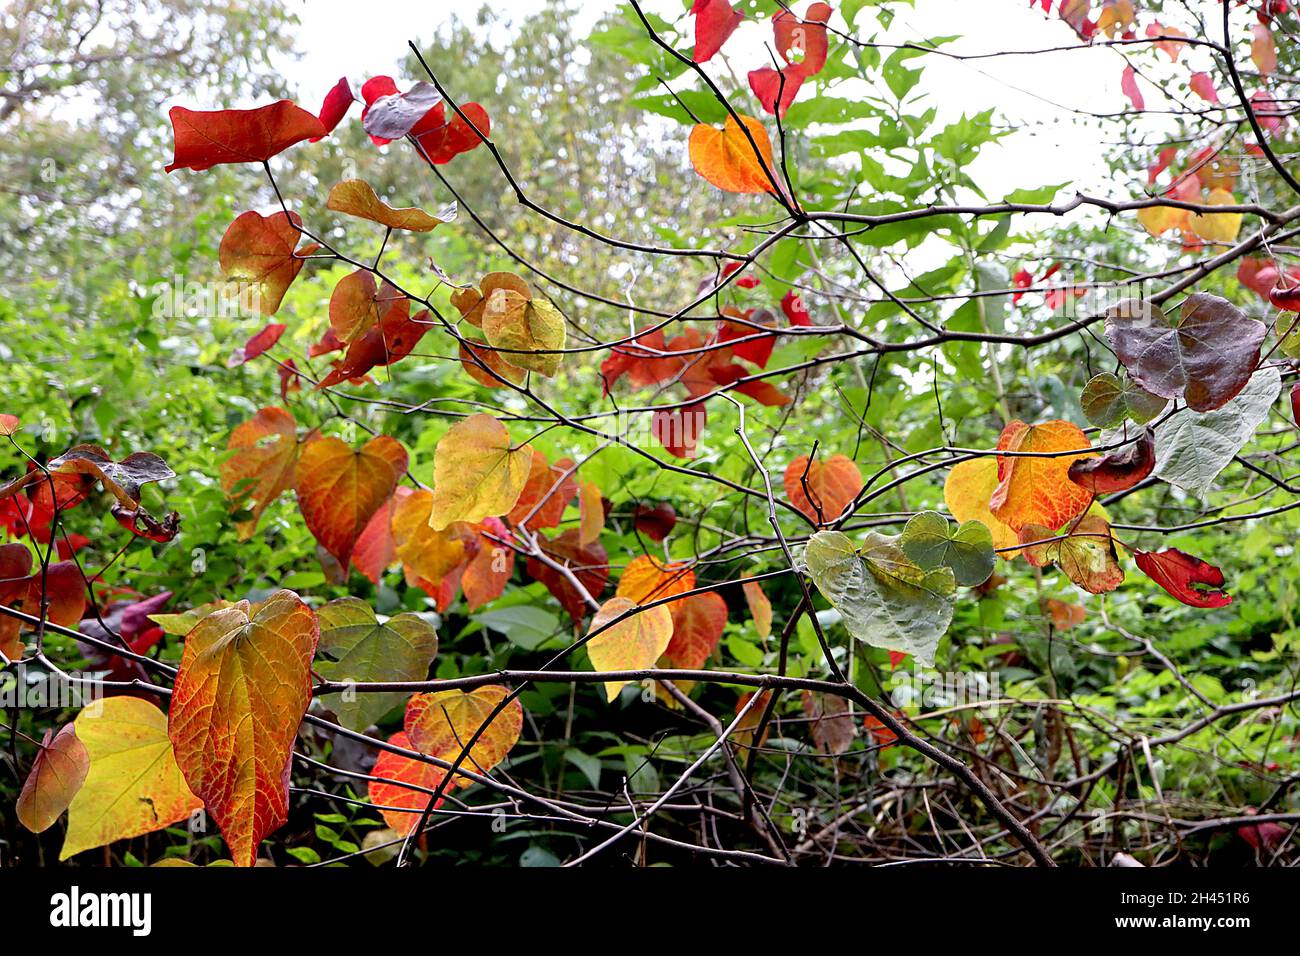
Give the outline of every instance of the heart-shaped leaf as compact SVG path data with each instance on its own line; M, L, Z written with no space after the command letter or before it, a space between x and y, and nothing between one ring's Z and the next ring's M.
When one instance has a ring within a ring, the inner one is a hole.
M1232 597L1221 589L1226 580L1220 569L1202 560L1177 549L1172 548L1156 552L1134 551L1135 562L1143 572L1169 594L1184 604L1200 608L1214 608L1226 606L1232 602Z
M236 218L226 230L219 247L219 262L222 272L230 279L249 284L255 293L255 305L263 315L272 315L277 311L287 290L302 269L306 256L315 250L314 246L298 249L301 221L297 213L278 212L265 217L254 211L248 211Z
M251 519L235 522L241 541L252 537L261 516L267 507L292 485L300 448L297 437L297 425L292 413L278 407L268 407L259 410L252 418L242 423L233 430L226 446L232 454L220 467L221 486L229 498L251 513Z
M911 562L894 539L870 532L859 549L841 532L824 531L812 534L804 550L804 565L817 588L840 614L850 635L870 645L914 655L922 665L931 666L940 639L952 621L955 580L952 570L947 567L926 571Z
M293 744L311 698L311 663L320 634L316 615L293 591L279 590L256 606L245 600L204 617L186 637L168 718L168 734L187 784L202 801L221 830L236 866L254 866L260 841L288 819L288 787Z
M836 520L864 486L858 466L846 456L837 454L825 460L811 460L806 456L798 456L784 469L783 482L788 500L802 513L815 522L826 523Z
M593 617L588 633L598 632L586 645L592 665L598 671L643 670L653 668L667 649L673 637L673 617L666 604L642 609L635 601L625 597L616 596L603 604ZM612 702L629 681L606 681L605 686L607 701Z
M151 703L138 697L116 696L100 700L82 710L75 722L76 732L89 757L89 772L69 807L67 831L58 858L64 860L79 852L162 829L186 818L204 805L191 791L178 766L167 730L167 716Z
M369 603L353 597L345 597L326 604L317 611L320 629L319 651L332 659L317 662L314 667L321 676L331 681L376 682L424 680L438 647L437 631L425 619L413 613L398 614L381 623ZM331 705L343 726L361 732L403 702L404 692L387 693L357 693L332 700Z
M546 300L535 298L525 284L523 292L516 288L497 288L488 293L482 306L481 326L490 346L501 351L499 357L510 365L550 377L556 375L564 356L557 351L564 348L566 340L565 319L554 306Z
M512 446L507 428L499 421L486 413L476 413L457 423L442 436L435 449L434 496L430 521L435 530L442 530L455 521L478 522L487 517L501 517L513 508L528 479L533 458L531 445Z
M966 521L954 529L946 517L935 511L923 511L908 520L899 539L899 545L906 556L925 571L947 566L952 570L956 584L963 586L974 586L984 583L992 573L995 562L992 535L986 526L978 521Z
M1019 532L1026 560L1036 568L1054 564L1075 584L1094 594L1099 594L1114 590L1123 582L1124 573L1119 564L1109 525L1100 515L1087 514L1068 530L1067 535L1059 540L1049 540L1058 536L1054 530L1038 524L1027 524Z
M49 828L68 807L85 781L89 768L89 753L76 734L75 724L69 722L56 735L47 730L15 805L15 813L20 823L31 832L39 833Z
M378 755L371 772L374 778L367 783L368 797L390 828L400 835L406 835L417 826L434 792L446 775L446 770L429 762L382 750ZM400 731L389 737L387 741L390 745L413 751L417 750L406 732Z
M761 122L753 117L742 116L743 127L729 114L722 130L707 124L695 124L689 137L688 146L691 162L696 172L707 181L722 190L735 193L767 193L776 191L771 177L775 176L770 139Z
M1090 456L1088 439L1076 425L1061 419L1031 426L1017 420L1005 426L998 444L998 451L1017 453L998 456L997 467L999 481L989 501L989 509L994 516L1016 531L1030 523L1058 528L1087 509L1092 499L1092 494L1069 480L1069 468L1074 462ZM1063 453L1080 449L1079 455Z
M407 454L401 443L382 434L371 439L357 452L336 437L321 438L309 443L301 450L295 472L295 491L306 525L323 548L346 568L356 541L372 516L387 501L407 467Z
M1245 387L1260 361L1260 347L1266 335L1266 326L1220 297L1198 292L1183 300L1176 323L1155 305L1130 299L1107 312L1105 332L1122 363L1137 383L1154 394L1169 399L1182 398L1191 409L1203 412L1222 407Z
M1099 458L1089 458L1074 462L1069 468L1069 476L1072 481L1096 495L1112 493L1132 488L1150 475L1156 466L1156 443L1154 430L1145 428L1137 440L1123 448L1110 452Z
M662 660L663 666L686 669L696 669L704 666L720 640L727 622L727 606L725 600L715 592L693 595L667 604L672 618L673 634Z
M944 485L944 499L950 513L961 523L977 521L989 529L995 551L1008 560L1015 558L1020 552L1000 550L1014 547L1019 541L1017 532L989 512L989 501L998 484L997 463L994 458L978 458L960 462L951 469Z
M1082 409L1089 422L1097 427L1115 427L1127 419L1139 425L1145 424L1155 418L1168 404L1168 399L1152 394L1134 383L1126 375L1122 378L1110 372L1103 372L1095 376L1086 384L1081 396Z
M466 692L457 689L414 695L408 703L405 715L405 730L415 748L424 753L451 761L456 759L490 716L491 722L475 742L462 766L484 775L503 760L518 740L523 724L523 709L517 699L511 701L493 718L492 713L509 694L508 688L498 685L488 685ZM455 782L462 787L469 787L474 781L459 775Z

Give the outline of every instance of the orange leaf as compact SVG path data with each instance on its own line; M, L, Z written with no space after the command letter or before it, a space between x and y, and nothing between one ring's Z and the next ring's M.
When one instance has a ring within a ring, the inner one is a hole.
M772 623L772 606L758 581L746 581L742 588L754 623L759 637L765 640L770 636Z
M236 218L226 230L219 247L219 262L221 270L228 278L251 284L256 290L256 306L263 315L272 315L277 311L288 288L301 270L307 256L314 248L297 249L300 235L301 218L295 213L278 212L265 217L254 211L248 211Z
M299 452L296 421L291 413L279 407L268 407L260 410L250 419L233 429L226 448L234 454L221 465L220 474L222 487L227 496L251 512L251 519L235 523L241 541L251 537L264 510L292 485Z
M67 808L82 786L89 769L89 754L77 736L74 724L68 723L51 740L52 730L47 731L16 803L15 812L21 824L33 833L39 833L50 827Z
M546 456L534 448L528 477L516 503L507 516L509 523L531 530L554 527L559 525L568 504L578 492L578 486L571 472L574 464L571 459L560 459L553 465L548 464ZM537 512L529 518L535 507Z
M504 525L496 518L486 518L478 530L478 550L464 568L461 583L469 609L474 610L501 595L513 572L515 556L514 550L487 536L486 531L505 541L508 533Z
M427 754L453 762L509 693L508 688L498 685L487 685L468 692L451 690L414 695L406 706L404 727L415 748ZM515 698L495 716L472 746L462 767L485 774L502 761L518 740L522 728L523 708ZM474 781L459 774L455 782L462 787L469 787Z
M402 835L408 834L418 823L432 795L446 774L444 769L429 763L384 750L379 752L371 772L373 776L399 782L391 783L380 780L370 780L367 788L370 802L380 808L379 812L390 828ZM388 744L408 750L416 750L405 732L397 732L388 738Z
M771 176L774 172L770 139L761 122L752 117L742 116L743 128L729 114L722 130L706 124L696 124L689 137L689 153L694 170L708 182L725 191L737 193L767 193L775 190Z
M711 592L690 596L668 604L672 619L673 631L671 640L663 656L662 666L694 670L703 667L718 644L727 623L727 604L720 595Z
M784 473L784 485L787 497L794 507L818 524L835 521L863 487L861 474L856 464L846 456L837 454L824 461L810 461L807 456L799 456L788 465Z
M616 592L617 596L627 598L639 604L661 600L695 589L695 573L685 564L680 562L662 565L649 555L641 555L629 562L620 579Z
M346 568L354 545L372 516L390 496L407 466L407 455L401 443L382 434L371 439L358 451L354 451L338 438L330 437L311 442L301 450L295 472L295 491L306 525L323 548Z
M327 202L328 209L384 225L388 228L419 232L429 232L438 225L452 221L455 217L455 207L454 203L434 216L417 207L394 208L383 202L368 183L359 179L350 179L338 183L331 189Z
M421 488L398 500L393 507L391 523L395 557L403 563L408 576L408 582L414 583L413 578L436 583L462 563L465 557L465 526L458 523L441 530L434 530L429 523L434 494Z
M1069 479L1069 467L1073 462L1092 456L1091 452L1069 455L1058 454L1066 451L1090 448L1090 442L1077 425L1057 419L1032 427L1017 419L1004 428L997 447L999 451L1030 453L1052 457L1018 457L999 455L997 461L998 484L989 500L989 509L994 516L1017 532L1027 524L1034 523L1057 529L1087 509L1093 498L1092 494Z
M179 168L204 170L219 164L264 162L303 139L323 137L328 132L319 119L287 99L256 108L244 110L196 111L177 106L170 110L174 139L174 159L164 169L169 173Z
M543 553L553 562L567 569L577 581L594 599L598 599L605 589L609 576L608 557L604 547L597 541L584 546L580 543L578 529L570 529L549 540L540 534L538 543ZM535 557L530 557L527 563L527 571L530 577L542 583L568 613L576 624L586 616L588 606L582 595L566 575Z
M292 748L311 697L311 662L320 636L316 614L293 592L280 589L259 605L243 601L204 617L186 637L180 667L176 677L168 722L168 735L174 747L177 763L190 788L203 802L221 830L237 866L253 866L261 839L287 821Z
M668 648L673 636L673 616L664 604L645 609L626 597L616 596L603 604L592 620L588 634L599 631L586 645L592 665L598 671L642 670L652 668ZM607 701L612 702L629 681L605 681Z
M598 540L604 529L606 521L603 497L599 487L593 481L584 481L580 483L579 496L579 509L580 513L579 544L588 545Z

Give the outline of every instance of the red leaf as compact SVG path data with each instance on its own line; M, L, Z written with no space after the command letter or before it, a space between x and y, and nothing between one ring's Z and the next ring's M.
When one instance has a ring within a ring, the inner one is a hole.
M670 504L662 502L652 507L637 504L633 512L635 527L642 534L658 542L663 541L672 530L676 523L677 517L675 510Z
M414 316L409 316L410 300L403 297L394 301L379 324L370 329L349 346L344 359L317 385L318 389L334 386L345 380L357 380L375 367L391 365L410 354L431 326L428 310L424 310Z
M729 0L695 0L690 12L696 16L695 27L695 45L693 57L695 63L704 63L711 59L721 48L744 18L742 14L734 10Z
M603 386L603 395L608 396L613 385L624 374L632 370L637 364L655 361L658 357L646 349L652 349L660 353L666 349L663 332L660 328L648 332L638 333L631 343L612 348L609 354L601 363L600 370ZM634 384L640 385L649 383L636 381L634 375Z
M1160 174L1170 166L1176 156L1177 148L1172 145L1162 150L1158 155L1157 161L1148 167L1148 185L1153 184Z
M289 100L281 101L251 110L194 111L177 105L169 112L174 134L174 159L164 170L169 173L180 168L204 170L219 164L263 162L302 140L324 136L327 132L321 121Z
M554 562L569 568L591 597L598 600L605 588L609 577L608 554L598 540L584 546L580 542L578 529L571 529L549 540L539 534L538 541L542 551ZM529 557L527 571L530 577L542 583L576 622L580 622L590 610L583 597L565 575L536 558Z
M1136 82L1136 73L1132 66L1126 66L1122 74L1121 85L1121 90L1130 101L1135 109L1140 111L1145 109L1144 100Z
M325 96L318 118L327 134L333 131L346 114L356 98L346 77L341 77ZM311 137L312 142L319 141L323 136Z
M1213 78L1207 72L1196 72L1191 75L1189 82L1190 90L1209 103L1218 105L1220 101Z
M295 361L291 358L278 366L278 372L280 380L280 394L282 399L287 401L288 393L301 390L302 386L299 380L300 376Z
M808 327L812 326L813 322L807 308L800 295L791 288L781 300L782 309L791 325Z
M1232 602L1232 597L1220 589L1225 580L1220 569L1182 551L1173 548L1155 552L1134 551L1134 558L1139 568L1158 585L1179 601L1190 606L1202 608L1214 608L1226 606Z
M460 113L453 113L450 122L415 137L417 145L430 162L444 165L457 155L472 150L485 141L490 132L491 126L488 114L480 104L472 102L463 105Z
M250 360L263 354L276 344L287 327L285 324L272 323L267 325L252 337L240 348L233 353L227 363L228 368L238 367Z
M1071 464L1068 473L1071 481L1089 490L1095 495L1122 491L1133 487L1150 475L1156 464L1154 431L1149 427L1144 429L1138 440L1125 448L1111 452L1102 457L1077 460Z
M703 403L696 403L683 408L657 410L653 413L651 425L651 435L671 454L680 458L691 458L695 456L698 442L703 433L707 413Z
M1290 395L1290 399L1294 421L1300 426L1300 382L1293 387Z
M767 113L778 115L777 100L779 95L779 115L784 117L797 95L805 77L804 71L800 65L786 67L779 71L771 67L764 67L749 72L748 77L749 86Z

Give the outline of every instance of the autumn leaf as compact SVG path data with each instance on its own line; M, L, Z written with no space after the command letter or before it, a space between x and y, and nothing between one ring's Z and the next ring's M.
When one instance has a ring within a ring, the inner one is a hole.
M573 476L574 464L570 459L560 459L553 465L549 464L545 455L533 448L528 478L514 506L505 518L511 524L533 530L558 526L568 505L578 492L578 485Z
M363 85L362 92L367 104L362 114L362 126L378 146L411 135L418 135L443 125L445 117L442 95L432 83L420 81L405 93L398 93L390 77L375 77Z
M597 541L605 528L606 518L604 500L598 485L592 481L582 481L579 485L579 543L585 546Z
M951 568L957 585L974 586L982 584L991 576L995 563L992 536L987 526L976 520L965 521L954 529L943 515L934 511L923 511L910 518L906 524L898 542L905 555L923 570L933 570L942 567Z
M372 779L367 782L368 801L376 806L387 825L401 835L406 835L417 826L433 794L446 775L446 770L431 763L381 749L371 771ZM413 751L417 750L405 732L399 731L388 738L387 743L395 747Z
M326 134L332 132L347 113L356 99L347 77L341 77L337 82L327 93L322 103L318 116ZM318 142L324 136L312 136L309 141Z
M742 14L734 10L729 0L694 0L690 12L695 15L695 44L693 56L694 63L704 63L711 59L720 49L744 18Z
M370 328L348 346L345 357L335 364L335 368L316 385L317 389L329 388L346 381L357 381L373 368L392 365L410 354L432 325L429 310L423 310L413 316L409 316L410 300L402 297L388 303L378 324Z
M657 542L665 540L675 526L677 519L676 511L671 504L661 502L652 506L638 504L633 511L634 524L637 531Z
M320 636L316 615L293 591L279 590L258 605L244 601L206 616L186 637L168 718L168 731L183 777L219 826L237 866L253 866L261 840L286 822L288 815L288 787L293 744L312 695L311 662Z
M298 442L296 421L291 413L279 407L268 407L259 410L252 418L242 423L233 430L226 446L232 454L220 467L222 489L229 498L251 513L251 518L235 522L240 540L248 540L253 534L260 518L268 506L293 484L300 447Z
M857 726L847 700L837 695L803 691L802 704L804 713L809 722L809 734L818 750L828 754L842 754L847 752L857 735Z
M500 358L508 364L551 377L559 370L563 357L558 350L565 348L566 332L564 318L549 301L534 298L528 287L521 282L523 292L517 286L493 288L481 304L481 327L490 346L501 351ZM486 288L486 277L481 285Z
M686 597L666 605L671 614L673 631L671 640L660 662L661 666L668 668L693 669L702 668L712 654L723 634L727 621L728 612L725 600L718 593L709 592Z
M333 682L391 682L424 680L438 647L437 631L425 619L414 613L398 613L381 623L370 604L355 597L345 597L326 603L317 612L320 634L319 651L330 659L317 662L313 667L320 676ZM330 699L330 707L335 711L342 726L362 732L404 701L406 694L402 692L345 694Z
M1149 392L1168 399L1182 398L1193 411L1204 412L1222 407L1246 386L1260 361L1260 348L1266 335L1266 327L1220 297L1198 292L1184 299L1175 322L1155 305L1129 300L1107 311L1104 330L1117 355L1135 381Z
M605 588L609 577L608 554L598 540L586 545L581 544L578 529L570 529L551 539L538 535L539 548L549 561L566 569L592 598L598 601ZM582 594L567 575L536 557L529 557L526 567L529 577L542 583L557 600L575 623L581 621L588 612L588 606Z
M1014 559L1020 552L1001 550L1015 547L1019 540L1017 532L992 514L989 509L989 502L998 484L997 464L994 458L979 458L960 462L951 469L944 485L944 499L949 511L958 522L978 521L989 529L995 550L1008 560Z
M83 709L75 721L76 734L89 756L89 768L83 783L69 806L67 829L59 856L60 862L82 851L159 830L185 819L204 805L190 790L179 768L167 732L167 716L154 705L137 697L118 696L102 699Z
M486 518L478 528L478 548L472 559L465 565L461 581L468 608L472 611L501 596L514 571L515 551L488 537L489 533L501 540L508 540L508 532L504 524L497 518Z
M7 437L11 436L17 432L20 426L20 419L16 416L8 414L0 414L0 437Z
M735 193L768 193L776 190L770 140L762 123L753 117L741 116L743 127L729 114L722 130L706 124L695 124L689 137L688 148L693 167L700 176L719 189Z
M507 361L505 354L486 346L486 343L469 339L464 339L458 343L458 357L465 371L479 383L489 388L506 388L508 382L519 386L527 377L527 370L514 366Z
M371 439L357 452L336 437L321 438L307 444L300 452L294 475L295 490L299 506L308 529L325 550L346 567L355 543L372 516L390 496L407 467L407 454L401 443L382 434Z
M430 232L439 225L453 221L457 215L454 202L433 216L418 207L395 208L383 202L367 182L359 179L349 179L337 183L330 191L326 205L328 209L358 218L376 222L389 228L417 232Z
M236 368L263 354L276 344L287 327L283 324L271 323L247 340L245 344L234 352L227 361L227 368Z
M477 102L468 102L461 106L459 112L452 110L448 121L444 124L414 137L417 150L430 162L436 165L445 164L459 154L475 149L489 136L491 128L490 118L485 108Z
M772 19L776 50L786 63L779 71L770 67L751 71L748 76L749 86L768 113L779 113L783 116L796 96L803 82L820 71L826 63L828 48L826 24L832 11L828 3L816 2L810 5L802 19L787 9L780 9Z
M435 495L428 490L419 489L396 500L392 510L391 525L395 557L403 563L409 579L420 579L435 583L440 581L462 563L466 556L465 543L465 525L454 523L442 529L432 528L430 521Z
M481 327L489 301L495 294L514 293L526 299L531 299L531 290L526 282L513 273L503 272L495 272L484 275L480 280L478 288L471 287L457 290L451 294L451 302L461 314L463 319L472 326Z
M1200 608L1218 608L1232 603L1232 597L1222 590L1225 580L1221 569L1173 547L1155 552L1133 551L1135 562L1141 571L1177 600L1187 605Z
M998 451L1023 453L1028 456L999 455L997 459L998 483L989 501L989 509L993 516L1017 532L1027 524L1041 524L1056 529L1087 509L1093 495L1069 479L1069 467L1074 462L1090 456L1088 439L1076 425L1062 420L1055 420L1032 426L1016 419L1005 427L998 443ZM1084 449L1080 454L1066 455L1058 453Z
M475 413L457 423L442 436L435 449L434 495L430 523L435 530L442 530L455 521L477 522L487 517L498 517L509 512L515 505L528 479L533 458L531 445L512 447L508 431L500 421L484 413Z
M1028 523L1020 529L1020 539L1026 560L1036 568L1054 564L1075 584L1096 595L1114 590L1123 582L1124 573L1119 565L1108 522L1096 515L1087 514L1067 530L1066 535L1060 540L1048 540L1058 536L1054 529L1038 524Z
M1138 439L1124 448L1110 452L1099 458L1091 458L1075 461L1069 468L1070 480L1091 492L1094 496L1126 490L1135 486L1151 474L1156 465L1155 449L1156 444L1154 431L1149 427L1144 429Z
M1121 78L1121 89L1123 93L1129 100L1135 110L1141 111L1145 109L1144 99L1137 85L1135 69L1130 65L1124 68Z
M48 463L48 471L67 476L79 476L98 481L124 505L130 507L139 506L142 485L174 478L175 474L162 458L150 452L135 452L120 461L115 461L100 446L85 444L76 446Z
M499 685L486 685L467 692L455 689L414 695L406 706L404 728L414 747L424 753L454 762L490 716L492 720L471 748L462 767L485 775L503 760L519 739L523 721L523 710L518 700L511 700L494 718L491 713L509 696L509 689ZM461 787L473 785L473 779L458 775L454 782Z
M174 159L163 169L168 173L181 168L202 171L218 164L264 162L302 140L322 137L328 133L320 119L288 100L282 100L265 106L244 110L195 111L175 105L169 112L174 134Z
M1188 80L1189 89L1202 99L1211 104L1217 105L1221 102L1213 79L1207 72L1194 72Z
M593 617L588 634L595 634L586 645L593 667L598 671L643 670L652 668L668 648L673 636L673 616L665 604L643 609L635 601L623 596L616 596L603 604ZM606 681L605 688L608 702L612 702L629 681Z
M765 640L770 636L772 624L772 606L758 581L746 581L742 588L757 633L761 640Z
M31 832L39 833L49 828L68 807L85 781L89 768L89 754L77 735L74 723L68 723L55 736L52 730L47 730L15 805L15 813L20 823Z
M861 474L856 464L846 456L837 454L824 461L810 459L806 456L797 456L785 469L783 480L787 498L802 513L819 525L835 521L854 500L863 486Z
M44 571L38 566L31 574L32 558L27 545L20 543L0 544L0 604L64 627L76 627L86 607L86 584L80 568L74 560L50 564ZM0 651L10 662L24 656L25 646L19 635L29 625L17 618L6 615L0 617Z
M342 347L357 340L379 322L381 308L386 309L391 302L406 298L385 282L382 293L376 285L374 274L367 269L358 269L339 280L332 291L329 306L330 329Z
M1080 399L1085 416L1091 424L1105 428L1113 427L1128 419L1139 425L1144 425L1162 412L1168 406L1168 399L1154 395L1132 382L1126 374L1123 378L1109 372L1102 372L1092 377L1085 386Z
M1197 213L1190 218L1191 229L1203 240L1227 244L1235 241L1240 230L1243 219L1243 213ZM1213 189L1204 202L1212 206L1234 205L1236 200L1232 193L1225 189Z
M1261 76L1267 77L1276 72L1278 65L1277 53L1273 35L1267 26L1261 23L1254 23L1252 27L1251 58Z
M230 279L249 284L256 293L255 305L263 315L272 315L276 313L287 290L299 273L314 247L298 248L301 220L297 213L277 212L267 217L253 211L248 211L236 218L223 235L218 252L221 271Z
M616 596L628 598L638 604L658 601L695 589L695 574L687 564L679 562L664 564L647 554L632 559L622 573L616 592Z

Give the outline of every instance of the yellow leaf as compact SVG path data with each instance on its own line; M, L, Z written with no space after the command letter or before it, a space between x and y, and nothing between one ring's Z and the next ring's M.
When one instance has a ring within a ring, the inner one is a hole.
M431 232L437 225L452 221L455 217L455 205L450 206L433 216L418 207L395 208L383 202L368 183L358 178L339 182L331 189L327 202L328 209L384 225L388 228L419 232Z
M1137 218L1146 231L1153 236L1158 236L1169 230L1182 228L1186 223L1190 214L1185 210L1167 206L1149 206L1138 209Z
M1235 240L1240 230L1243 218L1242 213L1218 213L1202 214L1198 213L1191 218L1191 229L1201 238L1209 242L1231 243ZM1232 193L1224 189L1213 189L1205 201L1210 205L1235 205L1236 201Z
M104 699L84 708L75 721L76 733L89 755L90 765L86 779L70 806L67 831L59 857L60 861L85 850L161 829L186 818L203 804L190 790L179 769L167 731L167 717L154 704L137 697L118 696Z
M457 533L459 525L436 531L429 525L434 495L431 491L417 490L395 502L391 519L391 529L394 545L394 557L404 565L409 584L421 579L436 583L462 563L465 557L465 537Z
M652 668L667 649L673 637L673 620L667 604L643 609L629 598L616 596L603 604L594 616L588 633L601 631L586 644L593 667L598 671L639 670ZM606 681L605 685L607 700L612 702L629 681ZM604 626L628 613L635 612L604 630Z
M478 522L487 517L498 517L510 511L518 499L527 481L532 465L532 449L530 445L511 447L509 434L504 425L490 415L477 413L456 424L439 440L435 452L435 483L430 525L439 532L455 521Z
M556 375L564 356L557 351L565 348L566 334L564 318L556 308L544 299L536 299L513 289L499 288L487 295L482 312L482 328L489 345L500 350L499 357L508 364L550 377Z
M997 450L1021 454L999 455L997 461L998 483L989 502L989 509L994 516L1018 532L1026 524L1039 523L1055 530L1086 510L1094 499L1092 493L1070 480L1068 473L1070 463L1095 455L1087 450L1073 456L1059 453L1091 447L1088 439L1076 425L1059 419L1031 426L1017 419L1004 427Z
M989 501L998 483L996 461L992 458L980 458L958 463L950 471L944 487L944 499L949 510L958 523L975 520L989 528L995 549L1013 547L1019 543L1018 534L989 511ZM1008 560L1014 559L1021 552L1017 551L999 551L1000 556Z
M743 584L742 589L758 634L760 638L765 640L771 635L772 615L772 606L758 581L748 581Z
M605 527L605 515L602 494L595 482L584 481L580 483L579 500L580 521L579 526L579 544L585 547L598 540Z

